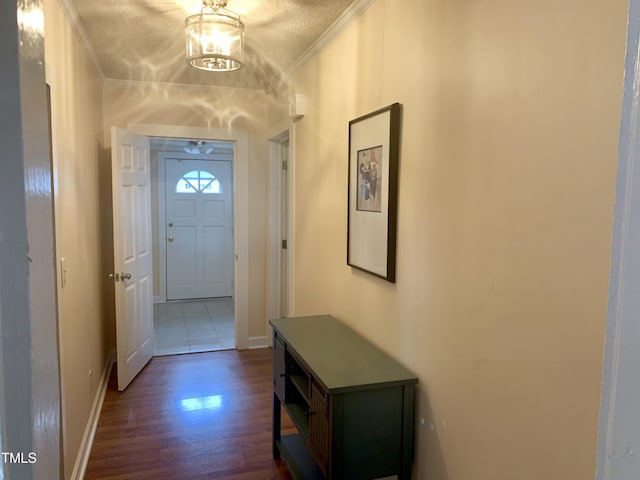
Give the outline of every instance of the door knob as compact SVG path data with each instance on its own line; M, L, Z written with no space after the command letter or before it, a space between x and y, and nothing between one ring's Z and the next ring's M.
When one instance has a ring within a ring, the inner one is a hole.
M174 237L173 236L169 236L168 239L169 242L173 242L174 241Z
M120 274L120 278L128 280L132 278L132 274L130 273L125 273L123 272Z

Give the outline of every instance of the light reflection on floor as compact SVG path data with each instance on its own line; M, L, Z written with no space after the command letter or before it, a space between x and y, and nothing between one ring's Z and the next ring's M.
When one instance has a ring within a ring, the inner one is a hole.
M181 409L187 412L192 411L203 410L220 409L222 406L222 395L212 395L210 396L194 398L189 398L181 400Z

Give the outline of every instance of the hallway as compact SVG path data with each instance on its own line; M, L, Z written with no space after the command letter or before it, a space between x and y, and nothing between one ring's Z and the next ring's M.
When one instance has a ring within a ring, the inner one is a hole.
M235 349L234 305L232 297L177 301L154 305L155 356L231 349Z
M188 480L221 478L240 480L262 479L267 480L292 480L282 461L272 459L271 431L272 397L271 349L239 350L154 358L124 392L117 392L116 367L112 372L85 475L85 480L131 479L146 480ZM283 427L288 434L296 431L289 417L283 415Z

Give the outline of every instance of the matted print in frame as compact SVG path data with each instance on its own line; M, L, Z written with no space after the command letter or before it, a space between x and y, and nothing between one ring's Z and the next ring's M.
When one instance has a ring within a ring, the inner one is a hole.
M347 265L370 273L395 283L396 269L396 231L400 121L401 106L398 102L353 120L349 122L348 224L347 245Z

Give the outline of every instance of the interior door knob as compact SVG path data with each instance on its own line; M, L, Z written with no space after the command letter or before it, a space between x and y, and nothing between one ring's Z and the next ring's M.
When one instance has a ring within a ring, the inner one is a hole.
M125 273L123 272L120 274L120 278L128 280L132 278L132 274L130 273Z
M173 236L169 236L168 239L169 242L173 242L174 241L174 237Z

